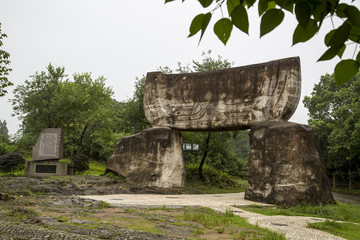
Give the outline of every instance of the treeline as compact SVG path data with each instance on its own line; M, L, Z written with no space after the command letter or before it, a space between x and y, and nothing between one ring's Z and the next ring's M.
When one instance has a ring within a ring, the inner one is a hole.
M354 78L345 84L337 86L334 80L334 75L327 74L321 77L320 82L314 86L311 96L306 96L303 101L305 106L309 111L309 125L314 128L319 139L322 158L333 186L334 187L340 186L341 187L347 186L349 188L360 187L360 72Z

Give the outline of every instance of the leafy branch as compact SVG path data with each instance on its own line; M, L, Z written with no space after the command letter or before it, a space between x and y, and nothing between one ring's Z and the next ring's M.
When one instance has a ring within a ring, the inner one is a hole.
M332 22L335 17L341 19L343 23L326 34L324 41L327 49L317 61L323 61L330 60L337 56L341 59L346 48L350 44L355 44L355 51L352 59L341 60L335 67L335 80L337 85L344 84L353 78L359 70L360 64L360 54L357 46L360 42L360 11L353 5L342 3L338 0L319 0L315 1L311 0L197 0L203 8L207 8L215 4L214 8L206 13L201 13L194 17L190 25L190 33L187 37L191 37L200 32L200 42L209 24L213 14L216 10L221 9L226 2L228 17L222 16L214 25L213 30L215 34L224 45L228 42L234 26L244 33L248 34L249 22L247 11L257 3L259 17L261 18L260 27L260 37L264 36L272 31L282 23L285 15L285 11L292 13L297 19L298 24L294 31L292 43L293 45L310 40L320 29L325 19L330 18ZM171 2L176 0L165 0L165 3Z

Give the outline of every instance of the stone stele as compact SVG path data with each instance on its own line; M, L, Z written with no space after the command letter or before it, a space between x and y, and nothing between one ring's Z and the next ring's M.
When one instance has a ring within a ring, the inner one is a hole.
M58 159L63 158L63 142L62 129L60 128L49 128L42 130L42 131L39 136L37 142L34 146L32 152L32 156L34 161L39 160L54 159Z
M147 74L144 95L144 109L146 117L153 126L168 127L179 130L206 131L214 131L248 129L253 123L269 120L288 120L296 109L300 98L301 84L300 61L299 56L290 58L272 61L265 63L207 72L176 74L164 74L160 72L151 72Z
M258 123L253 125L249 134L250 138L250 154L248 164L248 179L249 185L245 193L245 199L279 205L288 206L292 206L304 202L319 205L335 203L331 191L328 177L326 175L320 156L318 141L312 128L308 126L289 122L279 121Z
M138 134L119 139L117 143L113 155L107 160L107 172L110 170L126 178L127 182L138 186L159 187L163 188L180 187L184 187L185 167L184 160L182 154L182 148L183 138L180 132L169 128L149 128Z

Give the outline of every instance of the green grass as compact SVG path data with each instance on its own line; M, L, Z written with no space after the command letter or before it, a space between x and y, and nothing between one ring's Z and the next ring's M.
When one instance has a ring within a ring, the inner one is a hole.
M347 193L353 194L360 195L360 189L356 189L342 188L332 188L332 191L338 192Z
M347 204L343 203L337 202L337 204L332 205L318 206L306 205L304 204L295 206L290 208L272 207L267 207L251 206L239 207L245 210L265 215L271 216L275 215L296 216L309 216L318 217L335 220L342 221L346 221L351 222L360 223L360 206Z
M85 171L82 175L89 175L98 176L105 173L106 166L106 162L92 161L90 161L89 166L89 170Z
M231 234L234 239L264 239L283 240L285 239L284 235L280 234L249 224L245 219L235 215L231 211L227 211L224 213L219 213L209 208L204 208L195 211L193 210L184 212L184 220L187 221L198 222L205 226L206 229L213 229L219 233L227 232ZM203 229L199 228L194 230L194 235L200 235Z
M343 238L351 240L356 240L360 239L360 233L359 229L360 227L358 224L346 223L341 223L327 220L327 221L319 223L309 223L308 226L319 230L324 231Z

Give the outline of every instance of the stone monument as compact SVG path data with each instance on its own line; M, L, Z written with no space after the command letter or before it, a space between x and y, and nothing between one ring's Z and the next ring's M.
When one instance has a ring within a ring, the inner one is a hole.
M184 174L180 172L176 172L177 184L167 184L167 180L172 183L174 178L164 177L172 174L174 169L184 169L184 162L177 156L182 155L181 143L180 134L177 130L194 131L217 131L251 129L250 136L251 142L250 157L248 165L249 186L244 197L251 200L288 206L295 205L303 201L315 204L323 204L334 203L317 145L317 140L313 129L308 126L287 122L295 111L299 102L301 89L301 78L300 61L299 57L293 57L252 65L209 72L174 74L164 74L160 72L151 72L147 74L144 93L144 108L145 116L154 128L133 136L119 140L113 155L108 161L108 169L125 176L128 181L140 185L165 187L182 186Z
M249 129L251 125L259 121L274 120L288 120L296 110L300 97L301 86L300 61L298 57L294 57L258 64L207 72L176 74L164 74L160 72L152 72L147 74L144 95L144 109L146 118L154 126L169 127L174 129L190 131L211 131L230 130Z
M138 134L119 139L113 154L107 161L107 171L113 171L126 178L129 183L140 186L153 187L153 186L165 188L178 187L184 187L184 182L185 168L182 153L183 138L180 132L167 128L150 128Z
M32 153L33 161L27 161L25 167L25 176L47 176L62 175L66 175L70 174L69 168L67 162L60 162L59 159L63 158L63 143L62 128L47 128L41 132L35 145L34 145Z
M290 207L303 202L319 205L335 203L331 191L329 180L325 173L325 169L322 163L319 149L318 140L313 129L309 126L283 121L265 121L253 125L249 134L250 138L250 154L248 162L248 180L249 184L245 194L245 199Z

